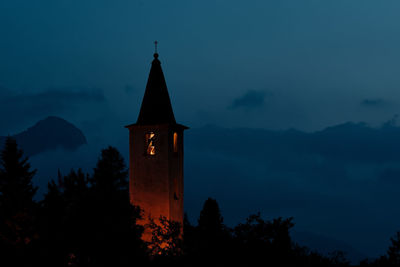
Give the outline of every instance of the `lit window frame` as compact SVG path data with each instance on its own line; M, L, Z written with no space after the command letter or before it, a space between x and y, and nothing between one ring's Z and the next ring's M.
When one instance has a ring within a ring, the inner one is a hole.
M178 136L178 132L174 131L173 134L173 151L174 153L178 153L179 151L179 145Z
M145 134L145 141L146 155L153 156L157 155L156 154L156 147L155 143L156 133L152 131L150 131Z

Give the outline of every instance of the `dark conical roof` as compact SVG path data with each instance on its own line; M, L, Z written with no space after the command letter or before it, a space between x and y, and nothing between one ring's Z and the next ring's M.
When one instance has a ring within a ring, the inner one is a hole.
M176 123L171 103L161 65L160 61L158 59L158 55L159 54L155 53L147 83L145 92L144 97L142 101L140 112L136 124L143 125L160 124L164 124L168 123L172 124L176 124Z

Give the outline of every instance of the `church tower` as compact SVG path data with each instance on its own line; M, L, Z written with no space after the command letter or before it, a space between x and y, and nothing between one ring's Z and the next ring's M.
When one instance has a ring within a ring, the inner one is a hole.
M169 220L179 222L183 226L183 177L183 131L189 128L176 123L169 95L160 62L157 53L155 53L141 106L140 112L136 123L125 127L129 129L129 147L130 151L129 168L129 174L130 182L129 186L131 203L140 207L143 211L143 219L139 223L145 226L151 218L157 223L160 216L164 216ZM142 238L146 241L151 241L151 232L145 227L145 232Z

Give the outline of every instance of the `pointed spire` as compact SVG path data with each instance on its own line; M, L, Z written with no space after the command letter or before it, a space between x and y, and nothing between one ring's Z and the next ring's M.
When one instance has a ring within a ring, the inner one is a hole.
M136 124L144 125L159 124L164 124L168 123L172 124L176 124L174 115L167 87L161 66L161 62L158 60L157 45L158 42L156 40L155 45L154 61L153 60L146 88L137 122Z

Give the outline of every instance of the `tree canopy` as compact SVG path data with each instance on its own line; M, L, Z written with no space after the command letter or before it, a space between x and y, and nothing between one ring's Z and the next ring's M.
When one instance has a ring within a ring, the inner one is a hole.
M259 213L251 215L243 222L233 227L225 225L217 199L209 198L205 201L195 226L191 224L186 214L183 225L160 217L161 225L155 223L148 225L153 231L152 244L144 243L141 238L144 228L136 223L140 216L140 207L132 206L129 201L128 172L123 158L116 148L110 147L103 149L92 174L88 174L79 169L65 174L58 172L55 179L48 183L48 189L43 199L38 204L33 200L37 189L32 181L36 171L32 170L28 160L12 138L8 138L0 156L0 266L61 266L107 267L112 266L234 266L238 265L249 266L263 265L268 266L348 266L349 263L342 252L334 252L330 255L322 255L297 244L291 239L290 231L294 226L294 218L274 218L266 221ZM361 266L400 266L400 232L392 239L386 255L374 261L363 261Z

